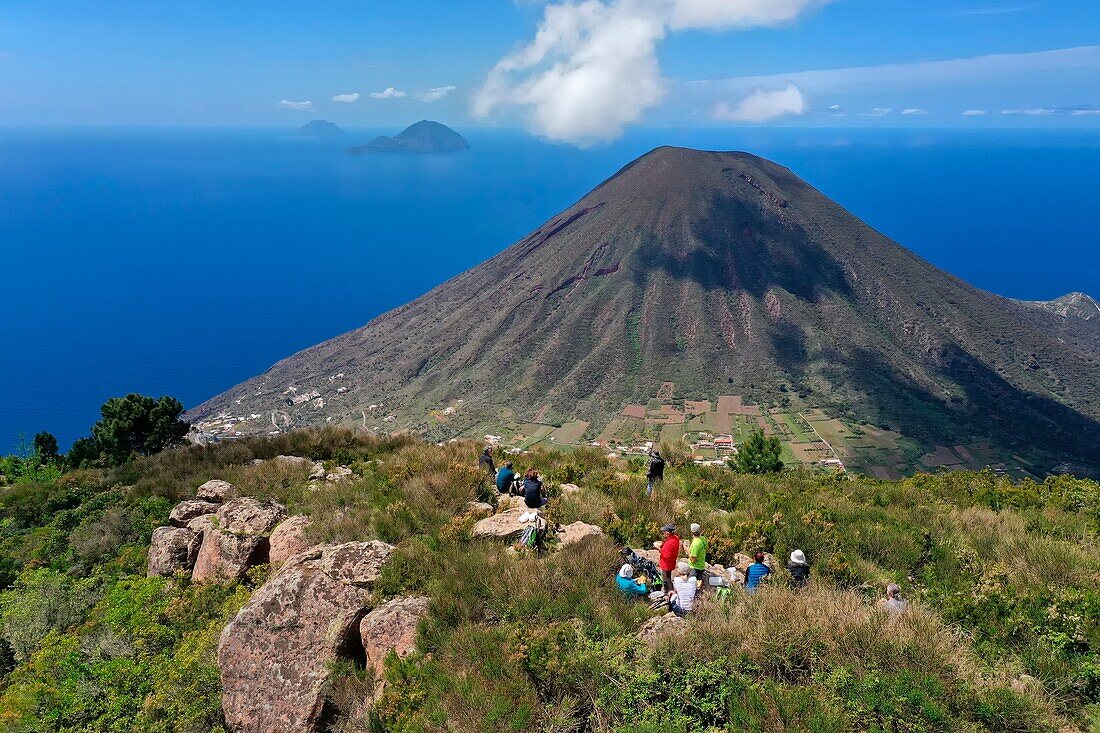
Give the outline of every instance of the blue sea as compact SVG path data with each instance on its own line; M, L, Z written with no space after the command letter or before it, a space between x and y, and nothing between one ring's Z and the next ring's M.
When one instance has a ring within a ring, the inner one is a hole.
M538 141L514 130L461 130L472 144L470 153L435 156L346 156L342 148L393 130L355 130L336 142L295 139L284 130L105 129L87 130L0 130L0 246L4 264L0 290L0 452L14 449L19 436L49 429L65 446L88 431L105 399L130 392L174 395L189 407L265 369L280 358L362 324L501 250L571 203L639 154L662 144L751 151L782 163L880 230L941 267L978 286L1011 297L1046 300L1077 289L1100 295L1100 231L1095 220L1100 134L1068 131L644 130L607 147L584 151Z

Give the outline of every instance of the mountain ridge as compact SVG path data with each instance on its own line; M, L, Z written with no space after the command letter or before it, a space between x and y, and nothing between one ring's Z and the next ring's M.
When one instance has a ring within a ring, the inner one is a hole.
M758 402L797 399L900 430L931 446L935 436L992 438L1012 451L1038 450L1045 465L1058 456L1080 461L1090 457L1089 440L1100 439L1100 397L1097 393L1100 340L1088 325L968 285L881 235L785 168L750 154L661 147L628 164L576 203L496 256L360 328L281 361L262 375L191 411L199 421L238 406L270 412L275 426L337 421L371 427L366 408L381 403L393 425L441 438L492 423L502 410L562 422L576 417L606 420L625 403L643 401L672 381L689 400L735 390ZM462 399L463 409L442 423L424 415ZM342 373L341 393L325 389Z

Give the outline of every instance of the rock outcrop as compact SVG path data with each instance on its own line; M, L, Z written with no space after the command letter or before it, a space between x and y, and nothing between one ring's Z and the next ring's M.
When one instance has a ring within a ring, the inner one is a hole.
M323 692L332 663L340 659L364 659L364 653L359 624L368 610L371 586L395 548L379 541L315 547L288 560L281 570L259 589L222 633L217 653L223 689L223 707L228 727L236 733L313 732L324 731L335 713Z
M199 547L200 536L189 529L177 527L159 527L153 531L149 553L147 571L147 576L171 576L178 572L188 572L194 564Z
M665 635L683 630L684 619L671 612L651 618L642 624L638 632L639 639L648 644L652 644Z
M371 611L360 622L360 635L366 656L367 667L373 672L376 684L375 691L376 698L380 693L383 681L384 662L389 653L393 652L402 658L415 651L418 622L428 614L429 599L422 597L402 597L394 599Z
M268 548L268 538L261 536L229 533L215 528L203 532L191 579L196 582L218 580L238 580L243 578L248 569L267 562Z
M486 502L471 501L466 504L465 515L473 517L477 519L482 519L494 515L494 509L492 505Z
M282 564L288 559L305 551L315 544L306 537L306 529L312 524L312 520L307 516L297 515L290 517L276 526L269 537L269 563L276 565Z
M220 507L217 512L218 526L224 531L238 534L259 535L267 534L287 516L286 507L274 501L262 502L253 498L243 497L230 500Z
M226 501L236 495L236 491L232 484L220 479L213 479L199 486L196 493L197 499L218 503Z
M198 517L216 513L220 505L207 501L194 499L192 500L186 500L178 504L171 512L169 516L169 522L172 526L179 527L187 527L190 521Z
M518 508L512 508L500 512L495 515L478 521L473 527L472 534L475 538L483 538L507 541L518 539L528 524L519 522L519 517L530 510Z
M603 530L600 527L582 522L578 521L571 524L561 527L558 533L559 542L562 547L578 543L590 537L600 536L604 534Z

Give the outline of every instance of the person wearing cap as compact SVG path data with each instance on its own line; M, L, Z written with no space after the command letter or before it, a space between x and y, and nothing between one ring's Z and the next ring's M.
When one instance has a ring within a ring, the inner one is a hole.
M795 549L790 555L790 560L787 566L788 571L791 576L791 580L790 584L792 588L799 588L808 584L810 573L810 569L805 555L801 549Z
M754 562L745 570L745 588L748 593L754 593L764 579L771 574L771 569L764 563L765 555L762 551L754 554Z
M628 562L620 567L616 581L616 583L620 591L629 598L648 595L648 590L645 584L633 579L634 569Z
M496 474L496 484L499 494L509 494L512 483L516 476L512 461L506 461Z
M670 523L660 527L664 539L659 544L660 556L659 565L662 575L662 579L666 592L672 588L672 572L676 567L677 561L680 551L680 539L675 533L675 525Z
M669 609L678 616L682 617L692 610L697 591L697 583L691 572L688 562L680 561L673 576L671 591L667 596Z
M691 523L690 528L692 536L688 552L689 556L688 563L692 577L701 582L705 582L706 564L706 556L708 544L706 538L701 535L701 526L697 523Z
M496 474L496 468L495 463L492 457L492 446L486 446L479 458L479 468L492 476Z
M879 605L884 608L892 614L898 614L907 610L909 605L907 600L901 596L901 587L894 583L890 583L887 587L886 592L886 597L879 601Z

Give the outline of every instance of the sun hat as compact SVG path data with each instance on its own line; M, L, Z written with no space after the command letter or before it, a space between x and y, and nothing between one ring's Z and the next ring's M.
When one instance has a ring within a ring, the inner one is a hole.
M887 587L887 597L895 597L900 595L901 587L894 583L890 583Z
M675 524L670 523L663 525L660 529L660 531L665 532L675 532Z
M633 577L634 571L633 567L629 564L623 564L619 571L619 576L625 578L629 578Z
M806 557L802 550L795 549L790 556L790 562L797 564L807 564Z
M690 530L692 534L698 534L701 532L701 528L700 524L696 523L692 523L690 526Z

